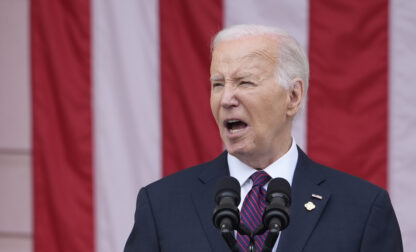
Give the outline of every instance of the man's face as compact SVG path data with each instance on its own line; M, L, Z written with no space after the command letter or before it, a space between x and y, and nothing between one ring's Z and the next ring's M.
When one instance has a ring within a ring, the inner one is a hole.
M213 52L210 73L211 71L211 110L219 128L220 134L228 152L249 165L262 166L271 163L287 151L291 141L291 118L288 114L288 105L291 99L288 91L277 83L275 76L277 60L276 53L276 41L269 36L251 36L219 43ZM267 159L257 164L256 160Z

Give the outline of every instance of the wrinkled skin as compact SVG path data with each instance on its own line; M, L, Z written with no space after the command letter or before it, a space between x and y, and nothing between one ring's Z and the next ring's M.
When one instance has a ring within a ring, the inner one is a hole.
M293 118L301 106L304 90L304 85L302 80L298 78L294 79L293 84L287 89L277 83L275 72L277 65L277 52L278 40L270 35L263 35L259 36L252 36L220 42L213 52L210 72L211 76L211 110L219 128L220 134L228 152L255 169L263 169L287 152L291 144L291 127Z

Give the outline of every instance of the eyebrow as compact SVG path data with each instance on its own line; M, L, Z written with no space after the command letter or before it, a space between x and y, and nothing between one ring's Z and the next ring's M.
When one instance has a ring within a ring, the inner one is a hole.
M234 77L233 75L233 79L238 80L239 80L250 77L253 75L252 73L244 72L240 73L237 73Z
M248 73L244 72L242 73L237 73L234 77L233 75L232 79L238 81L252 76L252 73ZM224 81L224 78L221 76L214 76L210 78L210 80L211 82Z
M210 78L210 81L213 82L219 81L223 81L225 79L221 76L217 76L219 75L215 76L214 76Z

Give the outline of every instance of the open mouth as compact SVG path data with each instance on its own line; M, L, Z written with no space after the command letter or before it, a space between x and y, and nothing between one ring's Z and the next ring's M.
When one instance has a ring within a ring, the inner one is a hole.
M240 120L236 119L230 119L232 120L227 120L224 122L225 126L231 134L233 134L239 132L243 130L247 127L247 124L244 122Z

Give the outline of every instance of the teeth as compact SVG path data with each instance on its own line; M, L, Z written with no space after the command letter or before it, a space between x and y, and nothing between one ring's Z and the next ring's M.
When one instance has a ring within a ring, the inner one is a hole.
M236 133L240 131L244 129L230 129L230 133L233 133L231 134Z
M235 120L230 120L226 121L229 123L233 123L241 121L239 120L233 119Z

